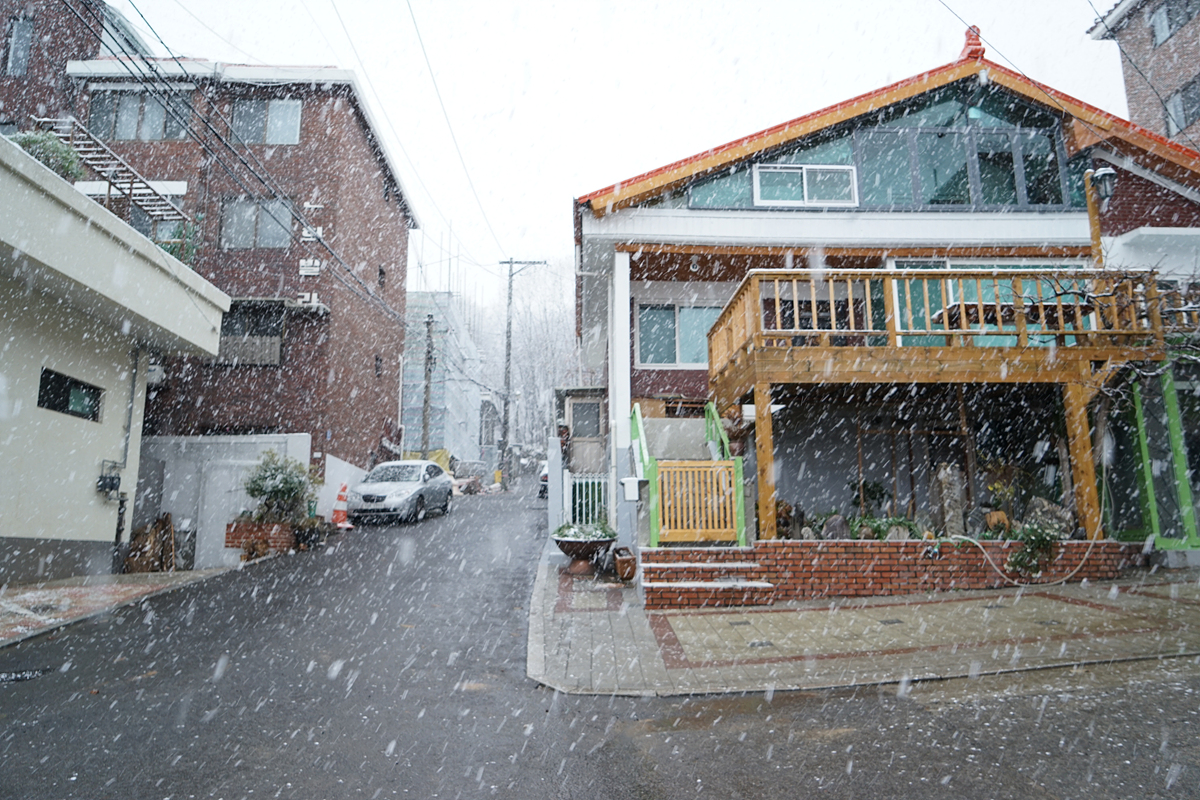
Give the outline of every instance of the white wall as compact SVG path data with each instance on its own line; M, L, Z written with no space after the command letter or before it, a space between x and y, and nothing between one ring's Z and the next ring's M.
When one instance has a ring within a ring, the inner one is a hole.
M0 537L112 543L115 537L118 504L95 490L103 460L122 461L132 378L134 340L82 315L75 314L39 291L26 291L23 285L0 272ZM38 407L38 395L42 369L47 368L102 389L99 421L93 421ZM128 464L121 474L121 490L133 496L138 468L138 449L144 404L147 358L144 350L140 357ZM0 562L0 583L4 580L4 565Z
M243 482L265 452L272 450L305 464L309 463L311 436L306 433L249 436L146 437L143 441L143 458L148 470L161 464L162 484L157 510L150 509L150 517L169 512L176 530L192 530L196 532L195 569L234 565L239 562L241 550L224 547L225 526L243 511L252 511L256 504L244 493Z
M331 519L333 509L339 489L344 482L348 488L360 482L367 471L348 462L331 455L325 455L325 484L318 490L317 507L317 515L327 520Z

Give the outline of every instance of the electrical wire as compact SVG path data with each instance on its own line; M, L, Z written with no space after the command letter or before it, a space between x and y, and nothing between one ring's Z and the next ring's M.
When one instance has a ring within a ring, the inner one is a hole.
M1102 141L1108 139L1108 134L1098 130L1090 123L1072 114L1064 107L1060 101L1039 82L1033 79L1010 58L1006 56L990 41L980 34L980 39L988 48L992 50L1001 58L1008 63L1031 84L1043 94L1061 111L1077 120ZM963 24L968 27L972 27L964 18L951 8L945 0L937 0L943 7Z
M502 254L506 253L488 217L470 174L460 148L437 83L429 57L421 36L418 24L410 0L405 0L408 8L422 53L429 72L431 81L445 120L451 139L467 180L480 211L485 224L497 246ZM334 0L329 1L336 9Z
M408 163L418 183L426 193L432 206L448 227L451 237L458 241L460 248L467 250L468 261L476 266L482 266L465 246L460 237L454 234L453 226L449 218L437 204L432 193L416 168L415 163L404 148L399 135L387 111L387 107L376 89L364 62L360 55L347 27L334 0L330 0L330 4L339 22L362 73L364 81L378 104L384 120ZM316 20L304 0L299 0L316 26ZM333 48L326 37L326 41L332 52Z
M1169 117L1173 117L1166 101L1141 68L1125 50L1105 19L1090 0L1086 0L1100 22L1116 44L1121 55L1129 62L1150 88ZM1179 133L1190 143L1193 149L1200 150L1195 141L1182 130L1183 126L1181 124Z
M247 196L255 194L221 156L207 139L199 134L191 123L190 102L187 114L181 114L163 93L163 87L170 88L170 84L154 62L139 52L132 42L121 42L122 36L114 41L127 58L116 57L117 62L161 104L174 121L214 159ZM323 247L363 288L365 293L357 291L339 272L331 271L331 276L352 294L367 303L376 305L394 319L402 321L403 317L380 298L374 295L366 285L332 247L322 239L317 239ZM302 225L308 226L307 220L286 202L286 195L271 186L273 182L259 173L246 160L208 120L201 116L205 126L222 145L237 157L243 166L279 199L284 200L291 216L300 220ZM311 255L315 255L308 243L291 232L290 220L286 223L269 208L260 204L259 208L284 229ZM101 34L71 5L70 0L61 0L92 34L100 38ZM152 82L137 62L138 58L145 63L158 83ZM103 31L104 21L89 6L85 7ZM189 74L176 57L176 63L185 75ZM187 98L180 91L171 89L174 96ZM213 105L211 111L227 122ZM126 48L126 44L134 48L134 53ZM135 10L145 19L135 5Z

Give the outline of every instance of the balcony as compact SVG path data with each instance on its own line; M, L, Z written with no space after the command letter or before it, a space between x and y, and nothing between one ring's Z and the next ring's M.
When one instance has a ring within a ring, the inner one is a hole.
M747 401L756 386L787 384L872 383L1057 383L1082 385L1094 392L1125 363L1165 359L1164 334L1194 327L1190 307L1168 304L1165 326L1155 273L1070 269L990 269L753 271L747 275L708 334L710 386L719 410Z

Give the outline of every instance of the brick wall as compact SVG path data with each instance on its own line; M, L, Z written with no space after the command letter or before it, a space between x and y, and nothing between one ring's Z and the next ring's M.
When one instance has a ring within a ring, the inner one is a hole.
M100 48L99 41L70 10L63 7L63 0L0 0L0 122L17 124L22 130L32 127L30 116L54 116L73 110L79 89L65 74L66 61L97 58ZM6 46L13 17L27 17L33 19L33 35L26 76L8 76L3 74L7 57ZM100 28L93 15L102 15L103 4L97 0L70 0L71 5L94 28Z
M1200 17L1194 18L1156 48L1153 44L1152 33L1143 11L1154 8L1158 3L1144 3L1142 8L1129 15L1127 23L1117 31L1116 38L1127 57L1121 59L1128 104L1130 120L1163 136L1167 136L1166 114L1162 103L1184 85L1200 74ZM1185 134L1193 139L1200 139L1200 122L1196 122L1172 138L1187 145Z
M989 565L980 548L968 543L957 545L943 543L933 549L927 542L831 541L761 540L748 548L656 548L641 550L643 574L652 585L645 586L645 606L651 610L750 605L829 597L887 596L940 591L1002 588L1011 585ZM1109 580L1119 577L1121 569L1134 563L1142 545L1105 541L1094 544L1073 541L1056 544L1052 561L1045 573L1035 580L1009 573L1008 577L1021 582L1050 583L1064 578L1082 564L1069 582ZM1017 543L991 541L980 544L1000 570ZM774 588L763 589L748 585L702 586L680 586L681 582L715 581L768 581ZM653 567L657 564L688 564L664 570Z
M1164 188L1122 169L1117 169L1118 177L1116 189L1107 209L1101 216L1102 231L1105 236L1118 236L1143 226L1162 227L1200 227L1200 206L1174 192ZM1105 163L1096 160L1098 166Z
M928 545L923 542L794 541L776 540L755 543L754 558L763 567L768 580L775 584L775 600L804 599L831 596L853 597L903 594L932 591L999 588L1009 584L989 566L978 546L942 544L931 557L927 556ZM1107 541L1096 544L1082 569L1070 581L1113 579L1140 552L1141 546ZM1089 546L1088 542L1064 542L1057 545L1052 565L1036 582L1059 581L1078 566ZM1001 569L1011 549L1021 545L1010 542L982 542L983 547ZM1015 574L1009 577L1026 581Z
M251 523L245 522L234 522L227 525L225 541L225 546L231 548L243 548L249 542L265 539L271 551L286 551L294 548L296 543L295 535L291 526L282 524Z

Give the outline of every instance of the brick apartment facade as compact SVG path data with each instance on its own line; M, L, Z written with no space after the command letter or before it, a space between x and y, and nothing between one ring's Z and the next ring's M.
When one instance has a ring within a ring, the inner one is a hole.
M60 0L0 0L0 20L6 25L0 89L0 121L8 130L32 128L34 116L74 116L153 185L170 185L173 201L192 219L200 246L191 266L235 299L222 330L222 354L215 360L187 359L165 363L165 377L148 400L145 433L161 435L311 433L314 464L319 465L327 453L364 468L394 455L403 347L408 230L417 226L389 157L378 139L351 72L330 68L237 66L190 60L142 59L146 52L112 57L113 43L129 52L139 44L117 15L98 0L71 0L75 13ZM162 239L180 236L141 219L145 234ZM207 137L216 154L187 135L180 118ZM138 70L162 77L152 90L137 79ZM283 201L253 174L269 174ZM305 231L289 209L301 213L311 227ZM218 135L233 145L231 150L212 145ZM129 216L128 204L117 202L111 210ZM164 113L160 97L176 107Z
M1195 0L1123 0L1114 5L1090 32L1091 38L1116 40L1122 51L1122 66L1131 121L1165 137L1194 148L1200 137L1200 3Z

